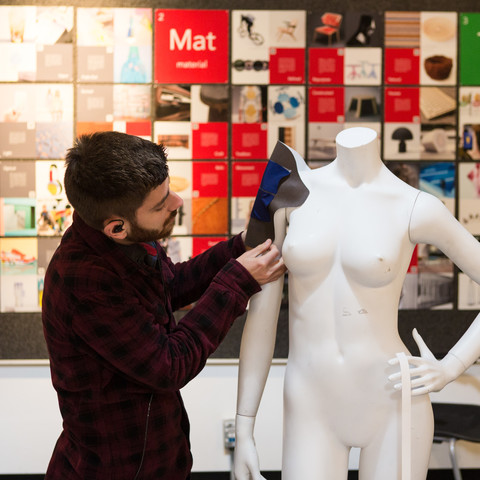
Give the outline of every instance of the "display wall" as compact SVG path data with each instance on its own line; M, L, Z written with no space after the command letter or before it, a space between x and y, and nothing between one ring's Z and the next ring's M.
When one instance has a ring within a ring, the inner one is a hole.
M162 2L78 2L36 2L36 6L14 2L0 2L0 307L0 359L47 359L40 318L43 278L48 262L71 221L72 211L63 187L64 155L76 136L94 131L115 130L137 135L167 145L172 188L185 199L172 238L164 244L172 259L183 260L244 229L266 162L278 139L303 154L311 168L320 168L335 158L335 134L350 126L368 126L378 132L383 160L390 169L409 184L438 196L473 235L480 235L480 76L477 57L480 50L480 15L474 1L457 2L455 11L447 1L404 3L402 12L391 2L296 2L263 2L260 10L255 2ZM419 245L410 264L400 303L399 330L407 345L414 351L410 333L415 325L435 353L442 356L470 324L480 307L480 288L457 270L447 258L429 245ZM237 358L243 322L239 320L215 355L219 358ZM285 358L288 353L287 292L281 313L275 357Z

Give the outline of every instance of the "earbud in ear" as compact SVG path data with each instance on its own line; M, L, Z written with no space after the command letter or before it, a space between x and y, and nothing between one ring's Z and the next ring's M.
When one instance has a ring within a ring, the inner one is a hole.
M114 222L118 222L117 225L114 226L111 231L113 234L117 234L123 231L124 221L121 219L114 219L110 221L109 221L107 225L107 226ZM108 236L109 234L111 234L106 232Z
M114 227L112 231L114 232L112 233L120 233L123 229L123 221L122 223L115 226Z

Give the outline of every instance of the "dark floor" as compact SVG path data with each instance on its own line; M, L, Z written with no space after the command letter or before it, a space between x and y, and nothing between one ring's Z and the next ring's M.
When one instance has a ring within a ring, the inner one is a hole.
M230 474L217 472L218 473L192 473L191 480L230 480ZM428 472L427 480L455 480L451 470L432 470ZM463 480L480 480L480 469L467 469L462 471ZM268 480L281 480L280 472L263 472L263 476ZM348 480L358 480L358 473L355 471L349 471Z
M196 472L191 474L191 480L231 480L229 472L200 473ZM451 470L432 470L428 472L427 480L454 480L453 474ZM41 480L45 477L42 475L0 475L0 480ZM463 480L480 480L480 469L466 469L462 471ZM281 480L280 472L263 472L264 477L268 480ZM358 480L358 474L354 471L349 472L348 480Z

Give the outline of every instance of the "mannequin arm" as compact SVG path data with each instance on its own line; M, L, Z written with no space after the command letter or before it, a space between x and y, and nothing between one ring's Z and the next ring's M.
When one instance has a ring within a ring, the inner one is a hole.
M410 237L413 243L428 243L436 246L454 262L462 271L476 282L480 284L480 243L460 224L439 199L423 192L419 196L412 215L410 226ZM458 377L480 357L480 315L478 315L465 333L442 360L437 360L416 330L412 332L420 351L420 357L407 356L409 363L412 367L411 372L412 395L419 395L435 391L440 391L444 386ZM401 378L401 373L396 373L389 377L390 382L398 382ZM388 362L393 365L399 363L395 357ZM401 383L395 383L394 388L401 389Z
M255 419L268 375L273 355L278 318L284 281L283 277L273 282L262 286L262 291L251 297L249 311L241 341L237 404L236 427L236 443L234 461L236 480L261 479L258 457L253 436Z
M237 414L252 417L256 415L260 401L270 368L275 342L277 324L284 281L283 277L273 282L262 286L262 291L252 297L250 301L249 310L241 341L239 371L237 403Z
M236 431L236 442L234 463L236 480L246 480L252 478L256 480L262 479L253 435L255 419L269 372L274 350L279 311L281 303L284 280L283 276L276 281L262 286L262 291L251 298L248 314L241 341L237 402ZM280 250L285 234L286 224L284 209L276 211L274 218L276 244Z
M410 240L414 243L424 243L436 246L467 275L476 282L480 284L480 243L464 228L439 199L425 192L420 192L412 213L409 230Z

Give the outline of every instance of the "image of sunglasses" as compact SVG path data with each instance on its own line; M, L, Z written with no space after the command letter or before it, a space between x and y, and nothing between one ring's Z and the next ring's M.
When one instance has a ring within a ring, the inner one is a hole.
M252 71L250 70L257 71L263 71L268 70L269 66L269 62L265 60L241 60L239 59L234 61L233 68L238 71L245 71L243 70Z

